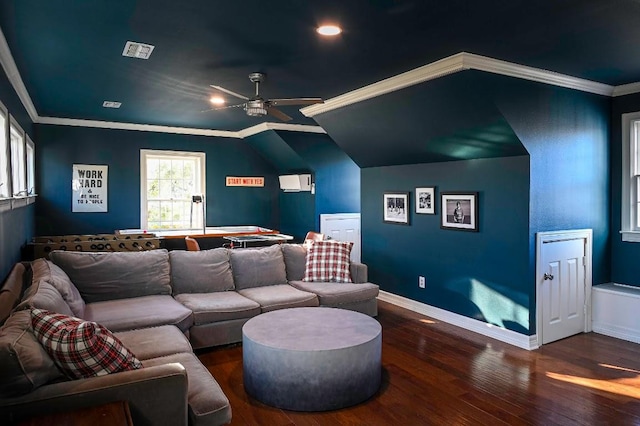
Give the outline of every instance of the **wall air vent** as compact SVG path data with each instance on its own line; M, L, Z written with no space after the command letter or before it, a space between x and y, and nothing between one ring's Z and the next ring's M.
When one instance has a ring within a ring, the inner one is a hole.
M102 105L103 107L108 108L120 108L121 104L121 102L111 101L104 101Z
M148 59L156 46L136 42L128 41L126 42L122 55L126 57L130 57L142 59Z

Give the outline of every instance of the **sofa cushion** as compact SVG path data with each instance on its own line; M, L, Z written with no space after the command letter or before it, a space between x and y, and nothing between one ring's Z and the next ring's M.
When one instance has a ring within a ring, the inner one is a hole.
M357 284L349 283L340 283L292 281L289 284L300 290L315 293L318 297L321 306L338 307L341 305L360 302L376 298L379 293L379 286L371 283L361 283Z
M114 333L124 346L128 348L135 354L138 359L143 360L184 352L191 353L192 349L191 345L182 331L176 327L171 325L164 325L166 326L152 327Z
M22 310L12 314L0 329L0 397L11 397L25 394L32 391L40 386L63 376L49 355L38 341L33 333L31 322L31 315L29 310Z
M49 254L50 259L64 270L78 289L86 303L162 294L167 295L171 294L169 256L167 250L162 249L137 252L86 252L54 251Z
M73 316L74 314L67 303L57 289L53 285L48 282L40 279L39 281L32 283L25 293L23 300L16 308L18 310L37 308L66 315Z
M256 302L249 299L241 295L234 291L221 292L197 294L179 294L174 297L193 312L194 320L194 324L199 325L206 324L214 322L253 317L261 312L260 305Z
M252 288L237 291L242 295L260 304L262 312L266 312L279 309L295 307L314 307L319 305L318 299L315 294L299 290L287 284Z
M91 303L87 303L85 311L85 319L99 323L103 325L113 332L165 325L175 325L185 333L193 323L192 312L172 297L165 295L155 295Z
M74 316L83 317L84 313L85 303L76 287L71 281L67 274L59 267L52 262L41 258L33 261L31 265L32 271L32 283L42 280L47 282L54 286L58 291L71 310Z
M305 272L307 250L305 246L301 244L282 244L281 246L283 253L286 269L287 279L288 281L301 280L303 279Z
M171 281L174 294L187 293L203 293L224 291L234 289L234 283L231 271L230 257L227 249L223 248L217 248L212 250L192 251L175 250L169 252L171 271Z
M315 241L310 247L307 252L305 270L303 281L310 282L331 282L352 283L350 272L350 254L353 243L330 240L324 241Z
M180 353L163 357L155 358L143 361L143 365L147 367L171 363L180 363L186 368L188 383L187 397L189 416L189 425L195 426L204 425L218 425L230 423L231 419L231 409L229 401L217 382L210 373L197 358L193 353Z
M233 276L236 289L238 290L256 287L285 284L287 281L286 270L282 251L278 244L270 246L257 248L237 249L230 250L231 263Z
M76 379L100 376L118 372L142 368L142 363L106 328L96 323L69 316L38 309L33 309L30 314L34 333L47 352L51 356L58 367L70 377Z

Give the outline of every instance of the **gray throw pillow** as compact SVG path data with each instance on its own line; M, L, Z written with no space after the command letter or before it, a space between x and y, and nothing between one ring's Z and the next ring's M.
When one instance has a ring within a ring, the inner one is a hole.
M288 281L300 281L303 279L305 272L307 250L303 244L282 244L281 247L283 252L287 276Z
M13 313L7 320L0 330L0 397L12 397L27 393L46 383L63 376L45 350L33 334L30 310L24 310Z

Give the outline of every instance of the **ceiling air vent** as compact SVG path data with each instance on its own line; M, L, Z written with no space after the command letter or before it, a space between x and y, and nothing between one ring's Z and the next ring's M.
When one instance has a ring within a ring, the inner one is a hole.
M142 59L148 59L150 56L155 46L131 41L127 41L124 49L122 55L126 57L130 57Z
M103 107L108 108L120 108L121 104L121 102L111 101L104 101L102 105Z

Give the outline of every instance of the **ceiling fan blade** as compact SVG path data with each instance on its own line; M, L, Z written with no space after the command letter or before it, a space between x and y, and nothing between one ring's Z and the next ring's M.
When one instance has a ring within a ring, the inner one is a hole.
M289 121L293 119L278 109L268 105L266 109L268 114L273 116L283 121Z
M270 104L279 106L296 105L310 105L324 102L321 98L287 98L285 99L269 99Z
M249 98L245 96L234 92L230 90L224 88L220 86L215 85L211 85L209 86L218 90L236 97L245 100L249 100Z

